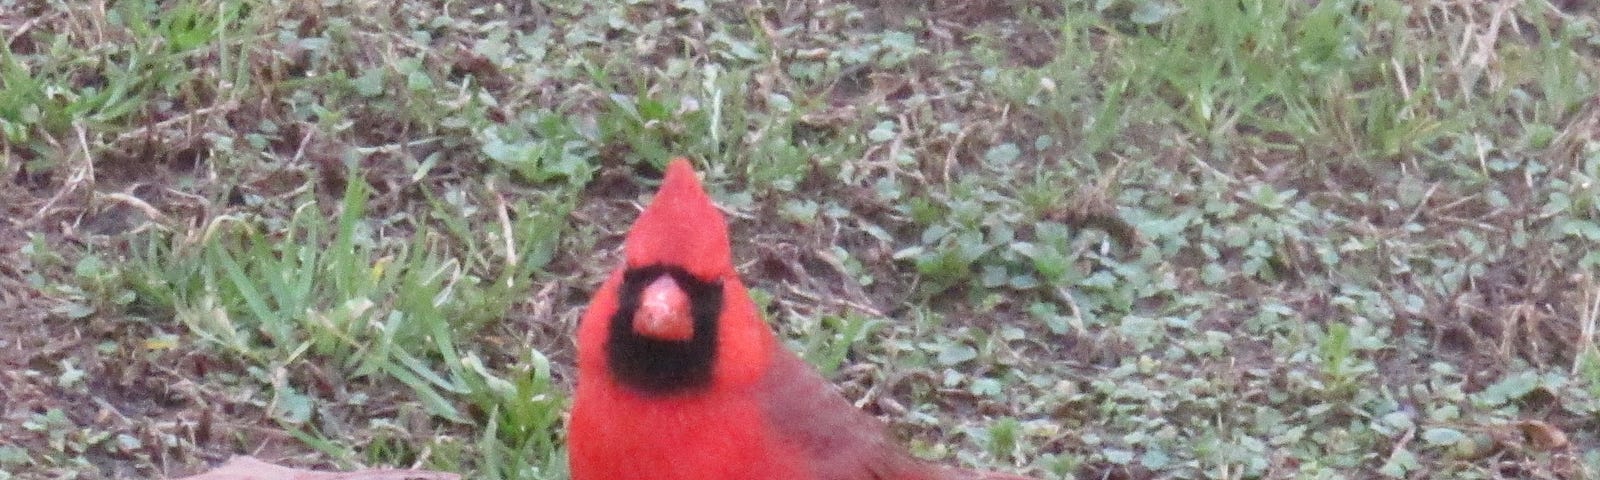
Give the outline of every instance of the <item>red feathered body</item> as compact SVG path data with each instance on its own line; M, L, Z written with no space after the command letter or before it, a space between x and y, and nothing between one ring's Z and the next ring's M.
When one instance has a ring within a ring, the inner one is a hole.
M578 329L579 377L569 428L569 461L573 480L910 480L1021 479L925 465L889 441L880 421L854 408L795 354L782 347L757 310L732 265L725 220L702 189L686 159L670 163L661 190L630 231L624 245L624 261L598 289Z

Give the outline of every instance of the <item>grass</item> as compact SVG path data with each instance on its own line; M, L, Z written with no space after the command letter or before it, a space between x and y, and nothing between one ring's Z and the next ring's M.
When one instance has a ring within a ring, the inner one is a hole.
M920 457L1047 478L1588 478L1600 471L1600 350L1598 346L1600 237L1600 26L1584 3L1154 1L1048 2L402 2L393 5L245 0L0 2L7 43L0 53L1 206L0 327L0 478L166 477L193 473L240 452L305 467L419 466L489 479L565 478L562 421L573 376L572 327L668 156L693 156L732 224L740 267L776 329L859 405L887 420Z

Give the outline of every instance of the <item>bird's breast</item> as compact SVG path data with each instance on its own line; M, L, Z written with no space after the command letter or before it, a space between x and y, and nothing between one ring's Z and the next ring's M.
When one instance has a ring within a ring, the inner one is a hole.
M574 480L676 480L731 479L810 480L805 458L777 438L750 395L736 395L723 392L706 392L697 395L650 396L598 385L587 388L581 381L571 420L569 439Z

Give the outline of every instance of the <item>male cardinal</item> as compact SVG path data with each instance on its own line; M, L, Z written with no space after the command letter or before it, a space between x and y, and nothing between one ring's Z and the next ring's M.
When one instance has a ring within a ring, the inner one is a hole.
M794 353L783 347L759 314L732 263L726 222L700 185L687 159L678 158L669 163L658 195L636 220L624 243L624 259L601 286L582 317L577 336L579 380L569 428L569 462L573 480L1029 480L1022 477L945 468L920 462L890 440L882 423L855 408Z

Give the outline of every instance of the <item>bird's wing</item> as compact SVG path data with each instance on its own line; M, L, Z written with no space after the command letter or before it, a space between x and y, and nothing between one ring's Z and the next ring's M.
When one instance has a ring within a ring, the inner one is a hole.
M961 477L947 477L955 471L928 465L912 457L891 439L883 423L852 405L810 366L788 349L777 349L761 389L767 420L777 434L806 457L816 478L820 480L947 480Z

